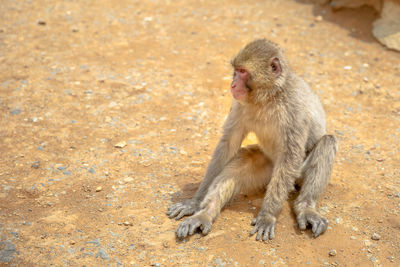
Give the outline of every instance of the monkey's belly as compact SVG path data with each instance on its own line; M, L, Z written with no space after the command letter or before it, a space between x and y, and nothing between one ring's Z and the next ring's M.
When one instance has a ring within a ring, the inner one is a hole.
M255 134L256 133L250 132L243 141L241 147L245 147L249 145L255 144L259 144L259 142Z

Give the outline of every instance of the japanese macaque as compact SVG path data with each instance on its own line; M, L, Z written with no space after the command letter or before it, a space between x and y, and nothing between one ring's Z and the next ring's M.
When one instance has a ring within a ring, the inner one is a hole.
M300 229L304 231L309 224L315 238L325 232L329 222L316 211L316 202L328 184L337 148L337 142L334 136L326 134L325 113L319 99L311 90L305 81L293 72L278 45L263 39L252 42L245 46L231 62L234 70L231 90L234 100L223 128L223 134L215 150L206 172L205 177L193 198L173 205L166 211L169 217L179 219L187 215L192 215L178 225L176 232L179 239L194 234L199 228L203 234L208 234L221 209L239 192L245 193L266 190L262 205L258 215L251 223L254 227L250 234L256 234L256 240L273 239L277 217L287 196L295 187L295 183L300 182L301 188L298 196L294 203L294 211ZM242 148L241 143L249 132L254 132L258 140L258 144Z

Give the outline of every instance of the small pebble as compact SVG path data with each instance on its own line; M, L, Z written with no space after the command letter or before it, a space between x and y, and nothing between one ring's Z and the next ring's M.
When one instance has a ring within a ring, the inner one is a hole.
M318 15L317 18L316 16L314 20L317 22L321 22L323 19L321 15Z
M22 110L18 108L15 108L11 110L10 113L12 115L19 115L22 111Z
M373 233L373 235L371 237L372 240L380 240L381 236L379 234L375 233Z
M102 191L102 187L100 186L99 185L96 189L96 192L98 192Z
M31 167L35 169L38 169L39 167L39 163L41 162L37 161L34 161L36 162L32 163Z
M132 177L128 177L124 179L124 182L127 183L132 182L134 179Z
M116 143L114 146L118 148L122 148L126 146L127 145L126 141L123 141Z
M102 259L109 259L109 255L108 254L104 248L100 248L97 253L96 256L96 258L99 257Z
M334 249L333 249L329 251L329 256L336 256L337 254L336 250Z
M77 243L73 240L71 240L70 243L72 245L76 244Z
M133 224L131 222L125 221L123 224L126 226L130 226Z

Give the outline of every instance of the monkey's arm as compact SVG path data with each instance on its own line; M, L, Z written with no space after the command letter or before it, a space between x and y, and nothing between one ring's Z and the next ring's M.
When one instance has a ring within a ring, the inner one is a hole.
M300 135L287 137L285 142L287 145L277 160L274 167L272 176L267 188L266 195L265 195L261 209L257 217L252 221L252 225L254 225L251 235L257 233L256 240L259 240L262 236L262 240L270 239L274 239L274 234L276 218L282 207L283 202L287 199L289 193L294 187L295 180L299 177L305 152L305 136L300 134Z
M176 219L179 219L186 215L190 215L199 210L200 204L207 192L214 179L222 170L228 162L238 151L244 138L247 133L242 121L240 120L241 116L240 104L235 102L232 106L231 110L225 123L223 129L223 134L218 144L215 149L211 160L209 164L204 178L193 198L173 205L168 209L167 214L170 218L176 217Z
M228 162L238 151L244 138L247 133L243 127L243 123L237 120L237 115L233 110L229 115L224 125L223 134L218 143L215 149L211 160L207 168L204 180L202 182L194 197L197 201L201 202L207 192L208 188L211 184L214 179L222 170Z

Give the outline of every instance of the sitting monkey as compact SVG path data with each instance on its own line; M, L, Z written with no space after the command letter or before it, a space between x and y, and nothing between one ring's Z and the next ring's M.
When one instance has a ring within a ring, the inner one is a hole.
M223 128L223 134L215 150L204 179L193 198L173 205L169 208L167 214L171 218L179 219L186 215L192 215L178 225L176 233L180 239L193 234L198 228L206 235L211 229L211 225L227 202L237 193L267 189L259 214L252 222L253 228L251 235L257 233L256 240L265 240L274 238L276 219L289 192L293 190L296 182L301 182L302 186L294 205L294 210L300 230L305 230L310 223L315 238L326 231L329 222L316 211L316 201L328 184L337 148L337 142L334 136L326 134L325 113L319 99L311 90L305 81L293 72L279 47L266 39L253 41L244 47L232 61L234 71L231 90L234 100L228 117ZM254 132L260 142L256 145L241 148L241 143L249 132Z

